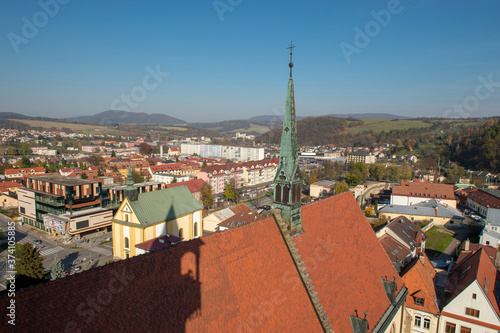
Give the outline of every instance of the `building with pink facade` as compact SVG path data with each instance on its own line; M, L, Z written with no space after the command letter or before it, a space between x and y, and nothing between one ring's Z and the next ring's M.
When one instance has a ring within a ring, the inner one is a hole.
M230 179L234 179L236 189L243 187L243 170L241 166L237 163L230 163L223 165L214 165L203 168L202 170L198 172L197 177L199 179L201 179L211 186L214 194L220 194L224 192L225 187L225 183L229 181Z

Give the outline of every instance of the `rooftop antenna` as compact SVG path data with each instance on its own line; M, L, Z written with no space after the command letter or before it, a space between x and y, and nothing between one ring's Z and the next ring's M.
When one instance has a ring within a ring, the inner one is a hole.
M292 42L291 40L289 47L288 48L290 51L290 61L289 65L290 69L290 79L292 76L292 69L293 65L292 58L293 50L295 47Z

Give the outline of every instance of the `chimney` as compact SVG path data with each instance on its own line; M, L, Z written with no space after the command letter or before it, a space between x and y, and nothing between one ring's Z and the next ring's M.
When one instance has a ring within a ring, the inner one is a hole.
M469 251L470 242L469 239L466 239L464 247L464 251Z

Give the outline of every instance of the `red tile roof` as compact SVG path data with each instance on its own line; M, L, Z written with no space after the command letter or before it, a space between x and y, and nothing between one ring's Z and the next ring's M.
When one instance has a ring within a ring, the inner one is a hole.
M432 183L410 182L405 182L400 185L393 186L392 194L401 196L422 197L430 198L443 199L454 200L455 198L454 190L452 185Z
M484 248L480 248L479 250L455 266L449 277L444 290L452 294L448 297L448 302L455 298L457 296L472 283L477 280L493 307L493 308L500 317L500 310L495 297L495 287L500 279L499 278L499 273Z
M386 234L387 235L382 236L379 240L385 251L393 263L396 262L401 263L411 253L410 249L409 249L395 239L390 236Z
M218 173L222 173L226 171L231 171L232 169L234 173L235 172L241 171L241 167L238 163L232 162L234 163L230 163L221 165L214 165L208 166L202 169L200 172L204 172L208 174Z
M167 188L178 186L186 185L191 193L195 193L201 191L201 189L205 183L205 181L201 179L193 179L195 180L184 181L175 183L167 184L166 187Z
M29 175L36 173L45 173L45 168L43 167L33 167L29 168L13 168L5 169L4 173L5 175L9 175L23 173Z
M405 284L409 291L409 295L405 303L405 306L415 309L425 311L429 313L438 314L439 312L439 308L437 302L437 295L434 286L434 282L436 275L435 270L427 256L423 253L421 258L414 259L413 261L402 270L401 275ZM424 301L423 305L419 305L415 304L415 297L422 298Z
M169 163L171 164L152 165L150 167L151 173L153 174L161 172L168 172L178 170L180 169L180 167L178 163Z
M500 198L496 196L486 192L481 189L476 189L470 192L469 193L468 198L476 203L485 207L491 207L489 208L499 209L500 207Z
M317 293L335 332L352 332L349 315L363 314L366 310L370 329L374 328L390 305L382 283L382 278L387 277L391 282L395 276L398 292L403 287L403 283L355 200L351 192L345 192L331 197L302 207L302 218L304 233L298 236L294 240Z
M8 181L0 183L0 192L4 192L11 188L22 187L23 185L13 181Z
M466 244L460 253L455 264L458 265L464 260L468 258L475 253L481 249L484 249L489 258L491 259L494 264L495 260L498 249L495 248L489 245L484 245L476 243L469 243L469 248L470 249L466 250L465 249Z
M167 249L121 261L35 287L16 292L16 326L24 331L49 332L77 331L86 332L148 331L169 332L248 332L254 331L269 332L321 332L322 328L300 279L293 261L274 220L270 218L243 227L182 243ZM6 320L0 320L0 331L10 331L11 327ZM0 306L5 309L10 300L5 294L0 300ZM364 296L360 303L369 302L379 305L379 301ZM33 320L32 313L37 313L37 320ZM341 307L340 299L337 307Z

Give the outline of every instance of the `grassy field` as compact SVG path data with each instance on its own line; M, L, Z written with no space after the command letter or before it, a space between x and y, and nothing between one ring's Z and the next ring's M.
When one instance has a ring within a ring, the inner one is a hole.
M165 130L182 131L187 131L188 129L188 128L181 126L161 126L160 128Z
M260 134L262 134L267 132L272 129L271 128L267 126L258 125L254 124L250 124L250 128L242 128L230 131L233 133L239 132L242 133L247 133L256 132Z
M432 126L432 124L424 122L420 120L412 120L402 119L395 121L388 119L361 119L365 123L361 126L347 129L346 132L355 134L371 130L375 133L378 133L384 131L388 132L393 129L406 130L412 128L424 128Z
M109 128L104 126L99 126L86 124L68 123L48 121L37 120L19 119L9 119L9 120L26 124L33 127L39 127L45 129L49 129L56 128L60 130L63 128L67 128L77 133L90 132L94 132L97 130L95 129L109 132Z
M451 242L453 240L454 232L442 227L431 227L425 234L429 237L426 241L426 250L433 250L442 253L447 247Z

